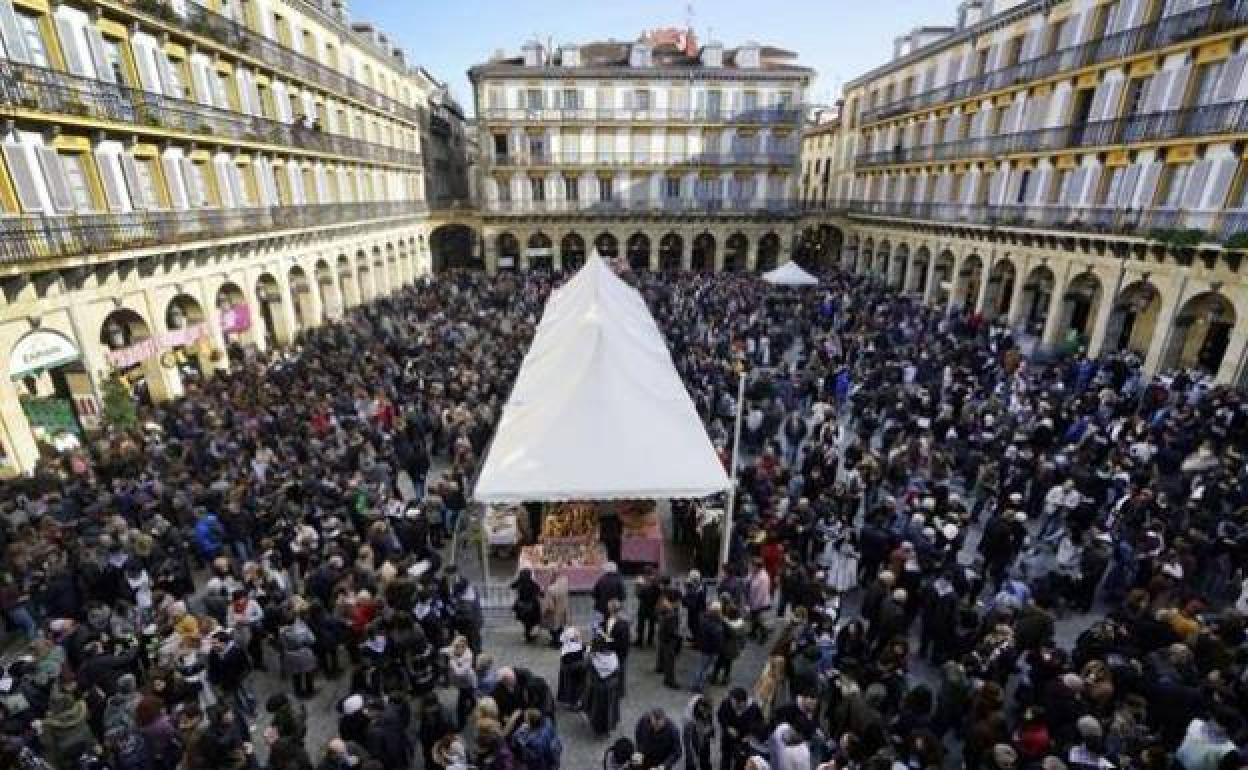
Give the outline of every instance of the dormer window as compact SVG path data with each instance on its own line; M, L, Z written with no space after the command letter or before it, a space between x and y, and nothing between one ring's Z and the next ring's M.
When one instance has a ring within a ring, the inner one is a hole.
M738 49L736 57L736 64L738 68L747 69L756 69L760 67L761 63L760 46L756 43L748 43Z
M648 43L636 43L631 46L630 52L629 63L630 67L639 68L650 67L652 62L651 49Z

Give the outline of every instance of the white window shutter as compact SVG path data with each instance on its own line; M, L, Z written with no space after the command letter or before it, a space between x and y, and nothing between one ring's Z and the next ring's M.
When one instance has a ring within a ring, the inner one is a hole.
M1030 196L1030 203L1040 205L1048 203L1048 196L1047 194L1052 175L1052 169L1046 167L1037 171L1031 185Z
M1138 182L1142 168L1140 164L1131 164L1124 172L1118 193L1117 199L1113 201L1107 201L1107 204L1116 205L1127 208L1131 208L1137 182Z
M57 18L55 22L59 37L60 47L64 56L66 66L70 73L80 76L89 77L93 74L88 71L81 57L77 42L77 34L74 26L64 18Z
M1210 172L1212 163L1208 160L1201 160L1194 164L1188 174L1185 188L1183 192L1182 203L1183 207L1189 210L1198 210L1202 208L1201 203L1204 197L1207 182Z
M1104 107L1106 100L1108 82L1102 82L1095 90L1088 113L1088 122L1096 122L1103 113Z
M180 99L184 96L180 83L174 73L174 64L162 50L155 53L163 94L170 97Z
M97 79L110 83L116 83L116 75L105 54L105 47L103 35L94 24L88 23L86 30L86 38L96 74Z
M1241 52L1231 57L1224 67L1216 90L1215 103L1221 103L1235 101L1241 90L1240 86L1248 63L1248 52Z
M162 164L165 174L165 178L169 193L171 202L174 208L183 210L189 207L187 192L188 184L182 178L182 173L179 167L178 158L166 156L162 158Z
M1154 75L1147 84L1147 93L1144 103L1146 104L1145 113L1153 113L1163 111L1172 76L1172 72L1168 70L1162 70Z
M1118 116L1122 92L1124 85L1124 80L1120 78L1115 78L1106 81L1103 85L1104 96L1101 107L1101 112L1092 114L1097 115L1099 120L1111 120Z
M29 63L30 57L24 37L21 31L13 5L11 0L0 0L0 39L3 43L3 49L9 59L20 62Z
M124 211L126 207L124 199L124 186L122 182L117 176L117 165L110 154L97 151L95 155L108 209L115 212Z
M1043 127L1046 119L1051 101L1051 95L1035 96L1030 100L1031 104L1025 112L1026 117L1025 126L1026 130L1037 130Z
M195 164L190 158L183 156L180 160L182 175L188 194L190 204L195 207L200 207L205 205L206 201L203 189L199 183L199 177L195 170Z
M141 87L148 92L163 94L164 88L159 69L155 62L160 54L153 49L136 41L132 45L139 74Z
M1071 14L1067 19L1060 32L1057 44L1057 50L1063 50L1071 47L1076 44L1076 40L1082 20L1083 14Z
M1185 96L1192 69L1191 64L1187 64L1174 69L1165 98L1162 109L1166 111L1177 110L1182 106Z
M236 206L243 207L248 206L250 203L247 190L242 176L242 172L238 165L233 162L228 162L229 178L229 183L233 192L234 201Z
M220 194L221 206L225 208L233 208L236 204L233 194L233 189L228 168L230 165L228 161L220 159L214 159L213 163L213 167L217 180L217 184Z
M1159 181L1164 164L1159 161L1152 161L1140 172L1140 181L1136 191L1134 208L1151 208L1155 200Z
M123 178L128 189L132 209L141 210L155 206L156 201L147 201L135 159L129 154L123 153L120 157Z
M1066 115L1071 99L1071 89L1063 89L1055 92L1055 98L1050 99L1050 110L1046 127L1057 127L1066 125Z
M60 212L73 211L75 207L61 161L55 150L45 146L38 146L36 152L54 208Z
M5 159L23 212L28 213L37 213L44 211L44 204L40 197L25 145L13 142L4 142L2 146Z
M1118 30L1132 29L1140 25L1142 21L1142 13L1145 8L1145 3L1141 0L1123 0L1119 9L1118 24Z
M194 82L194 87L196 99L199 103L210 106L213 104L213 98L208 70L205 63L197 59L191 61L191 69Z
M1204 208L1210 210L1217 210L1224 207L1238 166L1238 160L1233 157L1227 157L1214 161L1209 183L1207 187L1208 191L1205 198L1206 204Z

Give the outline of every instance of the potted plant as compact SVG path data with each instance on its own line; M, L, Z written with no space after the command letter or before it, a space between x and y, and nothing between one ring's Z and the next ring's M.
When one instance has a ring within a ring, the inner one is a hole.
M102 420L111 427L120 430L127 430L137 425L138 417L134 401L127 386L116 373L112 373L101 385L102 405Z

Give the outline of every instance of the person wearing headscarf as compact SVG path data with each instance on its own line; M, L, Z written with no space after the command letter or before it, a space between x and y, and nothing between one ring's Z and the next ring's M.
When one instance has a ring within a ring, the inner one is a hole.
M596 735L603 736L615 728L619 720L619 673L620 663L609 638L600 634L594 640L591 647L590 662L584 707L591 726Z
M584 692L586 680L586 652L579 628L570 626L563 629L560 639L560 665L556 693L557 702L571 708L579 708Z

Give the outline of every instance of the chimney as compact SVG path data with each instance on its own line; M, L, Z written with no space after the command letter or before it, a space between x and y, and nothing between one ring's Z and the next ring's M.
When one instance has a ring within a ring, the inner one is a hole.
M977 24L985 17L983 0L965 0L959 5L958 12L958 29L965 29Z

